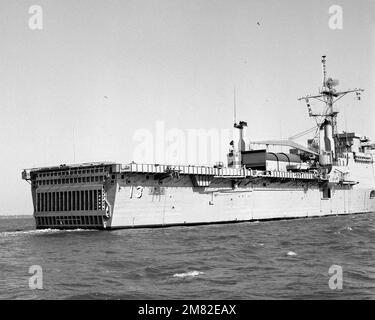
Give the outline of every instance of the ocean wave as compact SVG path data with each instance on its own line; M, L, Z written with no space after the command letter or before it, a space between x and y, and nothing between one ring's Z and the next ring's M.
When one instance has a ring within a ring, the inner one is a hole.
M195 271L191 271L184 273L177 273L172 276L175 277L180 278L189 277L194 277L205 273L198 271L193 270Z
M8 231L0 232L0 237L18 236L27 235L49 234L56 233L76 232L81 232L98 231L94 229L73 229L69 230L53 229L41 229L37 230L33 229L34 230L28 230L12 231Z
M289 256L295 256L298 254L292 251L288 251L287 254Z

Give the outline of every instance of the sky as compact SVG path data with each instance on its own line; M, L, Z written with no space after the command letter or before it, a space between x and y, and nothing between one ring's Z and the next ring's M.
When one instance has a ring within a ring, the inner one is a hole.
M220 133L233 126L234 87L236 92L237 119L248 121L248 136L250 140L288 137L312 127L315 123L308 116L306 104L296 101L298 97L317 92L321 82L320 56L327 55L328 74L340 80L340 89L360 87L365 89L360 102L352 96L345 97L340 104L339 130L354 131L375 138L375 92L375 1L369 0L312 1L300 0L199 0L16 0L0 0L0 163L3 170L0 188L0 214L32 214L30 185L21 179L21 169L66 163L100 161L132 162L140 142L137 138L145 131L155 139L158 123L163 125L166 131L176 129L187 135L188 130L211 129ZM43 29L32 30L28 25L33 14L28 11L33 4L43 9ZM334 4L342 7L343 19L342 29L331 29L329 8ZM226 160L224 149L218 160ZM152 161L145 156L144 162Z

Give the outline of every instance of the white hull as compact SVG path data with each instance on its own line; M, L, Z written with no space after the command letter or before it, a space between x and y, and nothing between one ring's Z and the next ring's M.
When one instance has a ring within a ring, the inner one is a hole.
M375 199L370 199L371 188L353 188L346 186L335 186L332 190L331 198L324 200L318 185L304 183L284 183L276 182L263 186L263 180L258 183L232 189L228 181L227 185L222 183L204 188L197 188L192 185L189 177L183 178L178 184L166 183L162 186L158 186L157 182L146 183L141 176L135 176L130 186L121 182L117 185L112 218L107 225L111 228L147 227L215 223L260 220L300 218L371 212L375 212ZM162 194L155 195L153 191L155 187L163 190Z
M54 168L48 169L47 173L39 173L33 177L32 190L36 228L59 228L64 229L83 228L114 229L118 228L161 227L177 225L187 225L280 219L300 218L375 212L375 175L373 163L368 164L352 162L350 174L343 180L340 173L346 168L334 167L329 177L321 177L308 173L298 173L274 171L258 171L242 169L217 169L209 167L195 167L191 166L179 167L180 174L173 174L168 171L169 166L155 165L128 165L122 166L115 164L93 165L87 169L75 167L59 171Z

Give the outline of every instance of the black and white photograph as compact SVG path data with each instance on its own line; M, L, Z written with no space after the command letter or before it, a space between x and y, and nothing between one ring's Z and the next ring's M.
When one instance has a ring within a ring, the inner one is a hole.
M239 302L263 300L375 300L375 1L371 0L62 0L0 0L0 165L4 169L0 192L0 300L107 300L137 301L127 306L134 316L155 319L243 317L245 305Z

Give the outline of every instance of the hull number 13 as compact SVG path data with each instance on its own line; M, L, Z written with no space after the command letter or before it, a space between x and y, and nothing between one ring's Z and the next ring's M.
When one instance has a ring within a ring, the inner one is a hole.
M131 186L130 191L130 199L135 198L141 198L143 194L143 189L145 189L141 186L136 186L138 187Z

